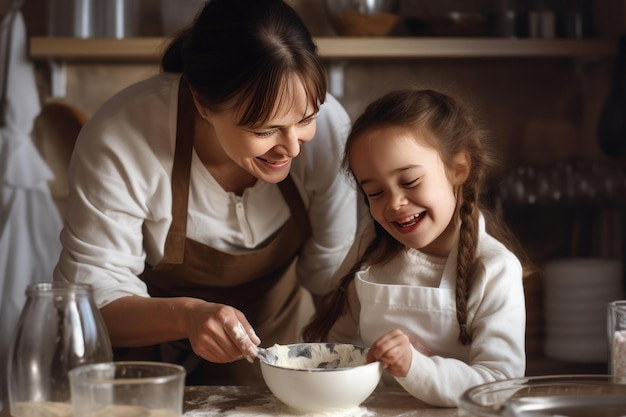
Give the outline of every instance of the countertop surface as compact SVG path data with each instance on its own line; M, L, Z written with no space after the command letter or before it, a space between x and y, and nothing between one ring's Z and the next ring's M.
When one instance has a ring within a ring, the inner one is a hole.
M233 386L191 386L185 388L184 417L251 417L282 416L365 417L385 416L404 417L452 417L457 416L457 408L436 408L422 402L401 389L397 388L379 388L358 408L349 410L316 414L300 414L282 403L265 387Z

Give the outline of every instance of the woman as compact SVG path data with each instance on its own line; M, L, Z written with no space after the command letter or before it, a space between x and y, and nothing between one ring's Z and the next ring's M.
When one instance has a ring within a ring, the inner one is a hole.
M326 93L325 71L309 33L299 16L281 0L214 0L207 3L190 28L178 35L163 57L163 73L125 89L103 105L80 133L71 164L71 188L62 240L64 247L54 278L92 284L114 347L117 359L162 360L184 364L188 372L187 384L262 384L258 368L238 359L255 357L257 344L292 343L297 337L296 320L302 290L290 268L295 259L298 279L314 296L326 293L331 285L329 281L352 242L356 228L356 194L338 170L349 119L341 105Z

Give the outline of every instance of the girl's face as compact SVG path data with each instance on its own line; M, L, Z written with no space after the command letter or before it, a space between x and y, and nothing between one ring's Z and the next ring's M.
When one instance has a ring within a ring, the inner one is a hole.
M201 107L196 100L196 105L204 119L208 121L212 128L212 140L216 141L227 158L255 177L270 183L277 183L285 179L289 173L292 159L299 155L301 144L313 139L316 129L316 115L313 104L309 101L302 83L298 78L294 77L288 83L288 90L276 106L273 113L274 117L262 126L253 128L237 125L241 115L231 107L226 110L218 112L212 112Z
M411 129L403 127L386 127L368 131L356 139L349 154L349 163L358 183L368 198L371 216L392 236L407 247L415 248L432 255L447 256L454 245L456 234L455 222L452 221L456 206L456 200L453 181L462 182L463 170L459 168L448 177L445 166L436 149L424 145L425 141L421 140Z

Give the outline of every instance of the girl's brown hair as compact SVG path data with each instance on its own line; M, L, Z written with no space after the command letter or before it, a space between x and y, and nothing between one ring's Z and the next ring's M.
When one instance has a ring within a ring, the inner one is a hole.
M272 118L277 104L280 109L286 96L290 78L296 76L303 84L315 111L324 103L327 89L326 72L310 33L298 14L282 0L209 0L189 27L178 33L170 43L161 61L161 69L166 72L182 72L187 78L201 104L212 111L224 110L225 103L235 99L235 112L241 115L239 124L243 126L258 127Z
M453 158L460 153L465 153L471 162L467 179L457 190L457 214L460 225L458 247L456 294L456 306L459 329L459 341L463 344L469 344L473 338L467 326L467 304L475 270L478 264L476 256L480 213L485 217L487 231L511 250L517 254L523 264L530 265L528 260L514 237L503 222L481 200L481 194L486 186L487 173L494 164L493 156L485 144L483 132L474 121L467 109L456 100L444 94L431 90L412 90L408 89L391 92L371 103L353 125L346 143L343 166L350 174L349 157L354 141L368 131L387 126L402 126L417 130L427 145L436 149L448 171L453 165ZM336 289L324 298L313 319L304 329L303 338L307 341L324 341L338 318L347 312L347 289L356 272L367 263L371 265L385 263L405 247L385 231L379 224L375 222L375 236L360 258L346 275L342 277Z

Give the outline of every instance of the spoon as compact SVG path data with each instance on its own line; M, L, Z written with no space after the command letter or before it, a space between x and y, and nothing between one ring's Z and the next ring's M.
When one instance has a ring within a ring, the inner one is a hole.
M264 348L260 347L257 347L257 357L267 363L274 364L278 363L278 356L274 352L269 349Z

